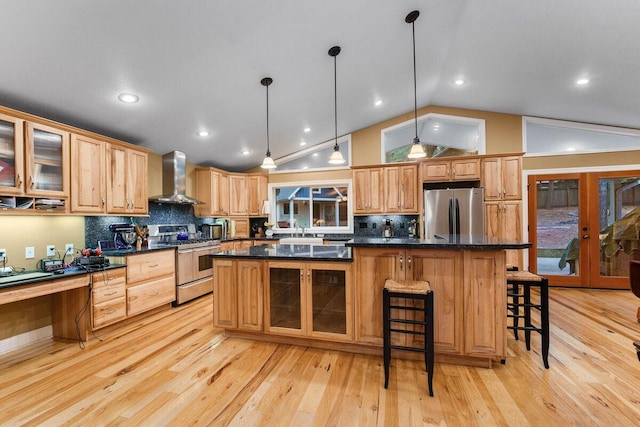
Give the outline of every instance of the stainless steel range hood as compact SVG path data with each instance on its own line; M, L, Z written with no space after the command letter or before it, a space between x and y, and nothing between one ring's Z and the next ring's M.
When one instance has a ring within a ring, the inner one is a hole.
M173 151L162 156L162 173L163 195L152 197L148 200L160 203L177 204L198 204L203 203L186 195L186 157L183 152Z

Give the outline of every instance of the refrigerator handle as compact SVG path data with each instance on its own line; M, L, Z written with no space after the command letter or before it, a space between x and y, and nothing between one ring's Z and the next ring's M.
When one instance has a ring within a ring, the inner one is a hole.
M451 197L449 200L449 213L448 211L449 217L448 225L449 227L449 235L453 235L454 233L454 220L455 220L454 216L453 200Z
M460 210L459 201L456 197L455 202L455 221L456 219L455 226L455 234L458 235L460 234L460 229L461 231L460 224Z

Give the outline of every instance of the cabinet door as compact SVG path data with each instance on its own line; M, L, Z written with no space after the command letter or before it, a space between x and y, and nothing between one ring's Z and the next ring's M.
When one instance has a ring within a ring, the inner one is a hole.
M502 220L500 221L504 224L502 237L511 240L522 241L522 201L508 201L503 203ZM509 265L513 265L521 267L523 266L523 250L517 250L506 250L507 262Z
M451 169L451 161L430 160L426 160L421 164L422 170L422 181L449 181L451 174L450 167Z
M265 317L267 323L266 327L267 331L287 335L302 335L306 329L306 320L303 315L304 305L306 301L304 270L300 264L284 262L269 262L268 288L266 294L267 301Z
M237 284L237 279L235 262L227 259L215 259L213 265L214 288L213 289L213 310L214 326L218 327L234 329L238 328L238 322L237 313L238 309L237 304L238 299Z
M104 213L106 209L105 158L105 142L78 135L72 133L71 140L71 211L74 213Z
M245 175L229 175L229 215L234 216L239 216L248 215L247 202L247 181Z
M225 174L219 174L219 192L218 211L217 215L226 216L230 214L230 195L229 180L229 176Z
M502 202L485 202L485 233L487 237L502 237L503 224L502 223L502 208L503 210Z
M462 270L462 253L458 251L437 250L411 251L407 254L411 267L411 279L416 280L424 280L429 282L434 295L434 317L435 321L434 334L435 349L437 353L461 354L463 347L463 313L464 307L463 303ZM413 340L422 346L424 336L416 335Z
M252 175L247 178L248 186L248 215L253 216L261 216L263 203L267 198L267 177L262 175Z
M360 169L354 170L353 174L355 185L355 200L354 213L358 214L383 213L384 187L383 168L372 168L370 169Z
M464 251L464 273L463 277L465 301L464 349L465 354L474 356L506 358L506 268L504 251L472 251Z
M127 197L129 200L129 205L128 212L143 215L148 213L148 158L147 153L134 150L128 150L128 166L129 170L127 184Z
M485 201L493 201L502 200L503 196L502 195L503 190L502 165L500 158L486 158L482 160L482 184L484 188L484 197Z
M404 278L404 250L355 248L355 275L356 280L355 321L355 338L357 342L382 345L383 329L383 313L382 292L386 278ZM401 264L399 259L403 260Z
M125 148L107 143L107 163L106 167L107 197L107 213L127 213L128 201L126 192L127 186L127 154Z
M364 214L368 213L369 203L369 178L370 174L368 169L358 169L353 171L354 191L355 193L354 214Z
M264 302L263 293L264 289L263 280L263 261L237 261L237 268L238 306L238 328L246 330L259 331L263 331L263 314Z
M24 147L23 130L23 121L4 114L0 114L0 193L5 194L23 194L24 171L23 167L24 163L23 152Z
M400 171L400 167L386 167L384 170L384 198L383 198L385 206L384 213L396 213L402 211L401 183Z
M477 158L468 159L454 160L451 161L451 179L458 180L476 180L480 179L480 160Z
M196 197L201 203L194 206L195 215L199 217L206 217L215 216L214 203L216 203L219 197L218 190L219 174L209 170L196 170Z
M401 212L406 213L418 213L418 193L417 166L404 166L400 168L400 200Z
M522 200L522 177L521 156L513 156L511 157L506 157L502 159L503 196L504 200Z
M64 197L68 196L69 170L69 133L55 128L26 121L25 152L26 176L27 176L25 192L30 195L48 197Z
M307 305L310 309L307 313L307 323L310 327L310 335L314 337L332 339L349 340L353 337L351 290L350 280L351 274L351 266L346 264L340 265L333 263L307 263L306 268L309 299Z
M132 316L169 303L175 300L176 291L174 275L152 280L139 285L132 286L127 288L127 315Z

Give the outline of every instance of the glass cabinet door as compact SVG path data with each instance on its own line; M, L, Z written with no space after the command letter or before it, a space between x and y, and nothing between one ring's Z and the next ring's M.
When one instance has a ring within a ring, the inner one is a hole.
M23 121L6 115L0 114L0 192L6 194L18 194L22 192L23 170L23 136L22 129Z
M347 292L346 281L346 271L342 270L327 270L311 269L312 325L313 332L323 332L341 334L347 334L346 297Z
M289 268L271 267L269 270L269 321L270 328L283 328L302 331L302 319L301 315L302 311L301 300L302 270L299 268Z
M54 196L66 196L69 168L68 160L69 156L69 134L54 128L38 124L28 123L26 143L27 173L28 178L26 192L33 195Z

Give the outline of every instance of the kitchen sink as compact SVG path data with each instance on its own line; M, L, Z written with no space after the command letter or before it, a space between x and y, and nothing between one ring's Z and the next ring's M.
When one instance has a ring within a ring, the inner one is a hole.
M323 245L323 238L317 237L288 237L286 238L280 238L279 241L280 244L302 244Z

